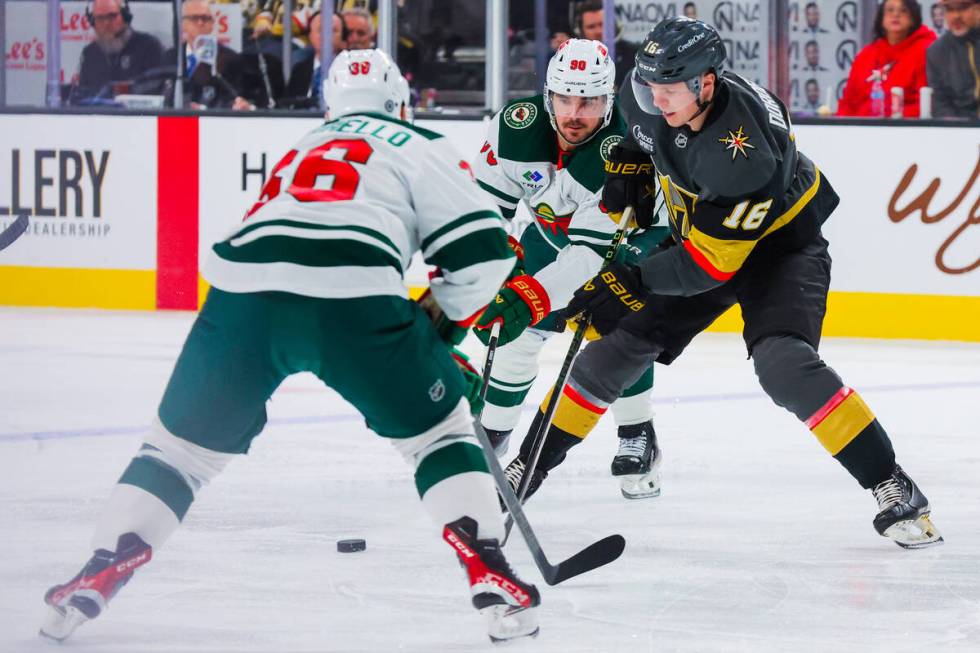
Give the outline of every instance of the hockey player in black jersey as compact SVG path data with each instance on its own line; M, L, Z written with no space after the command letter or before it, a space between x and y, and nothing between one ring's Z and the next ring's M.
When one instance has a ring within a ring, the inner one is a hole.
M761 385L774 402L795 414L862 487L872 490L879 511L873 522L876 532L909 549L943 541L931 522L929 502L898 464L888 435L865 403L817 354L832 266L820 227L839 203L837 195L817 167L797 149L787 110L768 90L723 69L727 52L715 28L700 21L679 17L663 21L649 33L637 55L630 82L620 90L620 105L628 124L628 136L609 158L602 202L614 214L635 203L635 193L653 174L665 193L670 214L673 243L634 265L613 264L577 291L567 310L569 316L587 312L604 339L588 344L572 370L568 386L578 402L561 398L556 412L603 411L652 359L669 365L697 335L733 304L739 303L745 323L743 336ZM562 434L552 427L540 458L559 462L564 458ZM637 215L641 227L650 216Z

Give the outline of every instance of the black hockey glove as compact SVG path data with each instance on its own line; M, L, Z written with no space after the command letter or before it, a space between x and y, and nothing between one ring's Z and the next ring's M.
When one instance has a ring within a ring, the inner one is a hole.
M644 306L644 299L648 293L643 284L639 268L620 263L613 263L577 290L564 312L570 318L581 313L591 314L591 325L602 335L606 335L615 329L619 321L627 315L641 310Z
M650 228L654 220L655 203L657 194L652 161L648 154L626 148L619 144L612 148L605 162L606 175L602 193L602 204L611 219L618 224L622 212L628 204L634 206L634 217L630 227Z

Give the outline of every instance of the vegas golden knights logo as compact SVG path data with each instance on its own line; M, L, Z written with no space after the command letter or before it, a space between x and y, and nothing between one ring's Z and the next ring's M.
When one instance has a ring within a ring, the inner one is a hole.
M697 201L697 195L686 190L675 183L669 175L658 174L659 180L665 198L665 202L672 224L682 238L687 238L690 231L690 218L695 209Z

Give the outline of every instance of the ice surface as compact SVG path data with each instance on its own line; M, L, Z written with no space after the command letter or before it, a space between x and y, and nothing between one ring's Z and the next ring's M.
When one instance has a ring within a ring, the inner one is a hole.
M527 511L549 557L556 562L606 534L621 532L629 542L624 556L612 565L553 588L543 585L519 537L506 547L517 570L543 588L540 638L509 647L510 651L557 651L979 651L980 640L980 344L827 340L823 356L864 396L892 436L900 461L929 497L945 546L905 552L876 534L870 524L877 506L791 415L771 404L758 387L738 336L706 333L672 367L657 367L656 423L665 458L663 496L629 503L607 469L616 447L612 419L607 417L531 501ZM270 424L248 456L236 461L203 493L174 537L116 598L107 614L79 629L65 651L490 651L479 615L468 606L462 574L417 500L410 471L393 449L368 431L353 409L309 375L288 379L269 404ZM36 637L45 588L72 576L89 555L88 542L102 503L144 434L191 321L191 314L0 308L0 652L54 650ZM554 378L568 341L560 336L546 347L536 401ZM365 537L367 552L341 555L334 543L344 537ZM532 413L526 411L517 433L525 431Z

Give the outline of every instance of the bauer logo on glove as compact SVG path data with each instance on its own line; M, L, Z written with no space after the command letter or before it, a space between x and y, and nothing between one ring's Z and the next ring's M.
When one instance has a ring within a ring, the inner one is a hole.
M490 336L490 328L494 322L501 322L501 328L498 345L502 346L514 340L528 327L541 321L551 312L550 301L547 292L533 276L521 275L508 282L500 291L478 320L474 328L474 333L484 344L488 344Z
M642 298L647 294L638 268L620 263L614 263L591 279L575 292L565 314L571 316L586 313L590 315L592 324L601 335L606 335L616 328L619 321L628 314L641 311L646 306Z
M607 160L604 166L605 172L610 175L627 176L639 176L641 175L649 177L652 173L653 168L651 163L648 161L644 163L635 163L619 161Z
M619 282L615 272L609 270L604 272L600 275L601 279L605 282L611 292L618 297L621 302L632 311L637 312L643 308L644 303L635 297L626 286Z

